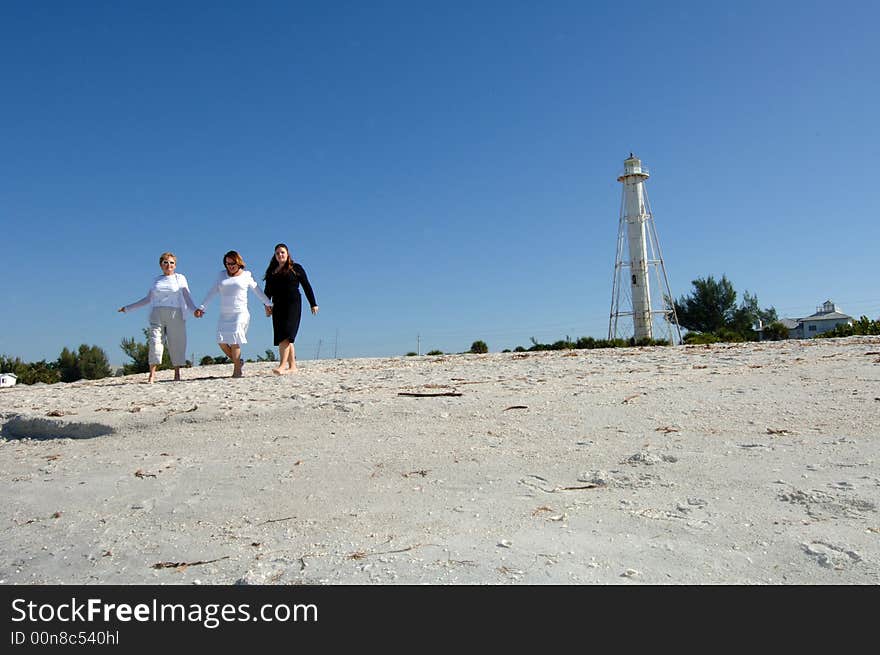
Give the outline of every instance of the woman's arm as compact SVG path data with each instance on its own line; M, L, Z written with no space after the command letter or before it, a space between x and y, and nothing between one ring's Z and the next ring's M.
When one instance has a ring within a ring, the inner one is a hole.
M187 281L184 275L180 274L177 274L181 294L182 294L184 302L184 306L181 310L185 313L189 313L196 309L196 304L190 292Z
M127 312L150 304L152 295L152 288L145 297L131 304L123 306L117 311L121 312Z
M303 289L311 308L313 308L313 313L317 313L314 310L318 305L316 301L314 293L304 269L301 265L295 264L297 274L298 274Z
M268 275L265 281L264 290L265 295L271 299L275 296L274 286L272 283L272 276Z
M263 303L267 307L271 307L273 304L272 300L267 296L254 279L251 274L248 284L249 288L251 288L257 296Z
M215 283L209 290L199 305L197 309L204 313L205 308L208 302L219 292L222 279L225 277L225 273L221 273L218 277Z

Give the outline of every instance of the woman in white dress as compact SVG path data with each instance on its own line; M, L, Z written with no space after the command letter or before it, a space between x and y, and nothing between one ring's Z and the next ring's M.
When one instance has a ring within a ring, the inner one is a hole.
M264 304L267 317L271 315L272 302L259 287L250 272L245 269L245 264L239 253L233 250L224 255L224 271L220 273L217 280L193 314L198 318L204 316L207 303L219 292L220 298L220 313L218 319L217 333L218 345L224 353L234 364L233 377L242 377L241 345L247 343L246 335L250 319L247 293L248 289L252 290Z
M164 346L163 341L167 341L171 362L175 370L174 381L180 381L180 367L186 364L186 340L185 317L195 306L185 276L176 272L176 256L170 252L160 254L159 262L163 274L156 278L146 296L137 302L121 307L118 311L123 313L151 304L151 311L149 319L149 373L148 382L153 383L163 356Z

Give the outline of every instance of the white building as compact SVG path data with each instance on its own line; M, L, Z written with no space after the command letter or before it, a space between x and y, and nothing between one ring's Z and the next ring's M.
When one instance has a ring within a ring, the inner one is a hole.
M11 373L4 373L0 375L0 387L11 387L15 385L17 381L17 376Z
M834 329L840 325L853 324L854 318L841 312L839 307L831 300L826 300L815 313L806 317L793 319L781 318L779 322L789 329L789 338L798 339L811 338L823 333Z
M831 300L827 300L815 313L807 317L799 319L800 327L802 331L802 338L809 338L833 329L840 325L853 324L853 317L844 314L840 310Z

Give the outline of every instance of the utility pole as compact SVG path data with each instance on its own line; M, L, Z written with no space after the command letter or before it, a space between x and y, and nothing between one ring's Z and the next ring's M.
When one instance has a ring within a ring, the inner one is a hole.
M417 334L417 355L421 356L420 355L421 353L420 350L420 334Z
M319 359L320 349L322 344L322 340L320 338L317 345L315 359Z
M337 327L335 336L334 345L333 358L337 360L337 355L338 339L339 331Z

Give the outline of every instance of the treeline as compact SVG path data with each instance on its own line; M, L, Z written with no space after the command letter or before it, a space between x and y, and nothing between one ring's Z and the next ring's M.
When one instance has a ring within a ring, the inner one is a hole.
M200 359L199 364L201 366L206 366L224 364L228 364L232 362L227 356L218 356L214 357L207 355ZM266 349L263 356L258 355L256 359L247 359L246 362L272 362L277 361L277 357L272 349Z
M100 347L81 344L77 350L72 351L65 347L55 361L25 362L19 358L0 355L0 372L14 374L19 382L24 384L70 382L82 379L98 379L110 376L112 373L106 353Z
M524 352L581 349L616 348L644 346L661 346L670 345L667 340L642 339L638 340L632 339L596 339L592 337L581 337L574 341L567 335L564 339L558 340L552 343L540 343L533 337L529 338L532 344L529 348L518 346L512 352ZM511 352L509 349L502 352Z
M512 349L503 349L502 353L584 349L611 348L618 348L640 346L662 346L669 345L668 341L664 340L642 339L638 341L632 338L628 339L596 339L592 337L582 337L574 341L567 335L565 338L551 343L540 343L533 337L529 338L532 344L529 348L521 346ZM459 354L481 354L490 352L488 346L483 340L474 341L469 350ZM440 350L430 350L426 355L441 355L446 354ZM416 356L417 352L409 351L405 356Z
M880 335L880 320L871 320L866 316L863 315L851 325L846 324L840 325L833 329L817 335L818 338L845 337L857 335Z
M788 338L788 330L778 319L775 307L760 308L757 296L744 291L741 302L737 302L738 293L725 275L718 281L712 276L692 280L693 290L691 294L672 301L680 326L687 331L682 341L687 344L700 344L723 342L757 341L758 333L754 327L760 322L764 327L762 331L763 338L776 340ZM540 343L532 336L530 347L517 346L513 352L565 350L669 345L668 340L640 339L598 339L591 337L582 337L576 340L568 336L552 343ZM874 334L878 332L847 332L847 326L843 326L833 333L826 333L821 336L847 336L851 334ZM468 352L473 353L489 352L484 342L476 341ZM855 330L868 330L863 320ZM430 351L428 355L444 353L440 351ZM512 352L508 348L501 352Z
M83 344L76 350L72 351L65 347L55 361L24 362L21 358L0 355L0 373L11 373L15 375L18 383L30 385L39 382L49 384L61 382L72 382L82 379L94 380L112 376L116 373L111 368L106 353L100 347ZM149 329L143 329L144 342L139 342L134 338L123 338L120 345L121 349L131 361L122 365L121 374L126 375L149 372ZM224 356L217 357L205 356L200 361L201 366L229 363L229 359ZM173 369L167 347L166 347L158 370ZM276 361L274 350L267 349L264 355L246 361ZM184 367L192 367L192 362L187 360Z

